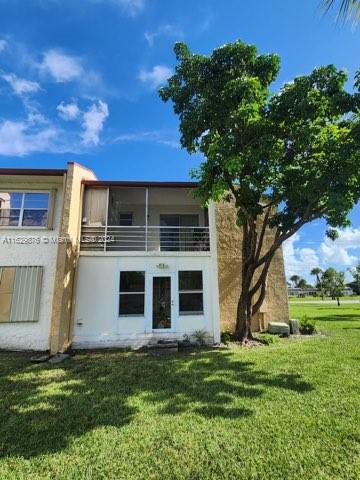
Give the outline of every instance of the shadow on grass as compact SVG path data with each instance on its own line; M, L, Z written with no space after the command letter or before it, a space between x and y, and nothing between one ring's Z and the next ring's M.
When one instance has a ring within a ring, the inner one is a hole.
M331 322L352 321L360 321L360 311L359 314L351 314L343 312L338 312L338 313L334 315L318 316L312 316L311 314L311 319L315 320L316 321L327 322L327 321Z
M120 428L130 423L136 414L144 410L150 410L153 416L160 414L174 415L184 413L192 413L206 417L216 417L235 419L252 415L253 411L242 403L250 404L246 400L260 397L267 388L279 388L301 393L312 391L312 385L303 381L299 375L291 374L272 375L265 371L257 370L254 363L235 360L232 352L203 351L190 354L155 357L142 354L110 352L80 354L58 366L43 365L28 365L29 357L10 354L0 354L0 456L18 456L29 457L61 450L73 439L99 426L115 426Z

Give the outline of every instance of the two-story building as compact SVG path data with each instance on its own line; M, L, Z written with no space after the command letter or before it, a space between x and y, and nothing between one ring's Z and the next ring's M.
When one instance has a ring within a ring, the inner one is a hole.
M97 180L95 174L79 164L69 163L66 170L42 170L0 169L0 348L63 351L71 345L76 348L137 346L166 339L178 339L197 330L206 330L208 343L220 341L220 329L230 330L234 327L237 300L240 292L241 246L241 232L235 224L235 210L230 203L210 204L208 209L203 209L193 193L195 184L190 182L133 182ZM253 327L263 329L270 320L288 321L287 295L282 253L279 249L270 268L266 299Z

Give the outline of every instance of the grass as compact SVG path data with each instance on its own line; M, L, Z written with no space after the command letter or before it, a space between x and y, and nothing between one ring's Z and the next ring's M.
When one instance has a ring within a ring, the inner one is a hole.
M350 330L353 334L355 330L360 330L360 304L343 304L340 306L328 304L295 304L290 306L290 317L299 319L303 316L306 315L317 322L318 327L323 331L334 335L341 336L344 330Z
M319 328L328 335L295 340L281 340L269 346L250 349L233 348L229 351L202 350L195 352L156 357L136 353L115 351L79 353L72 358L57 366L29 364L29 354L0 353L0 479L32 480L51 479L205 479L358 480L360 476L359 362L360 358L360 306L346 305L341 307L310 305L292 305L291 310L292 318L304 314L317 318Z
M308 296L304 297L288 297L289 303L296 302L310 302L308 301L322 302L322 300L321 296L313 297L315 296ZM358 302L360 301L360 296L358 295L355 295L351 296L346 296L340 297L340 304L342 300ZM332 301L332 299L330 298L332 297L324 297L324 301ZM337 300L333 300L335 303L336 301Z

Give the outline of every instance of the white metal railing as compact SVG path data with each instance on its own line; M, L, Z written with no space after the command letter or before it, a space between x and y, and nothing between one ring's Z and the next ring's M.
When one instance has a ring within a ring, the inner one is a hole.
M115 251L171 251L175 252L184 251L210 251L209 231L209 227L195 227L191 226L187 227L153 226L146 225L142 226L91 226L87 225L82 227L80 243L82 251L104 251L108 252Z

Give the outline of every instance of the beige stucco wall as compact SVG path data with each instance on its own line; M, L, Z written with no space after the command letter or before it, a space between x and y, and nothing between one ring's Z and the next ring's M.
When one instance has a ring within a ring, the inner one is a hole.
M216 204L217 255L218 263L220 318L221 330L233 331L235 327L237 306L241 290L241 249L242 233L240 228L236 226L236 212L233 204L224 202ZM280 248L276 253L269 270L265 300L258 315L253 319L253 330L265 329L269 321L277 321L288 322L289 318L286 282L282 250ZM265 249L271 240L271 233L269 230L264 241Z
M74 282L76 266L78 258L81 208L82 196L82 180L88 179L93 180L96 178L93 172L82 166L75 163L69 163L64 188L64 197L61 226L59 234L61 241L58 246L55 280L55 286L52 307L50 338L50 351L53 353L66 350L71 343L72 329L72 319L74 295Z

